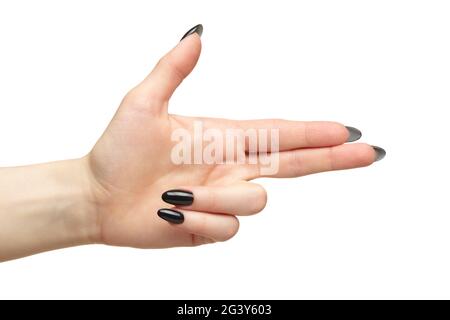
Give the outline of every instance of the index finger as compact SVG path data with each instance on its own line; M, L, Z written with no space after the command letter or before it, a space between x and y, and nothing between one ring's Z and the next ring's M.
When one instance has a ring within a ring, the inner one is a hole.
M357 141L361 136L361 132L357 129L352 127L348 127L336 122L324 121L313 121L307 122L276 119L269 119L265 120L254 120L240 121L239 124L241 128L247 129L251 128L256 129L278 130L279 136L279 145L280 151L284 151L305 148L326 147L339 145L348 142Z

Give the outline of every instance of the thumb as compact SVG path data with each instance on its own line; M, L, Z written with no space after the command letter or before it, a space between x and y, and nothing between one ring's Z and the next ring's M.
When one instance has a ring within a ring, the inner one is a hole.
M147 101L151 101L148 107L155 108L161 108L161 110L153 110L158 112L165 111L168 101L176 89L184 79L188 76L195 66L199 58L201 50L201 42L200 37L204 27L200 24L192 28L183 36L178 44L174 48L161 58L150 74L135 88L136 93Z

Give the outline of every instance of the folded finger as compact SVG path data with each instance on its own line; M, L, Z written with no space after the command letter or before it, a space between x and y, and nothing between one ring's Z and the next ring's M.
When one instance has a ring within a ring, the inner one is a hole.
M158 216L162 219L167 221L175 228L182 230L192 235L192 245L205 243L205 239L210 239L214 241L226 241L233 237L237 232L239 228L239 221L235 216L231 215L220 214L203 212L186 210L177 208L168 208L158 210Z
M232 185L226 186L197 186L185 187L177 189L168 190L162 195L162 199L166 202L188 210L202 211L238 215L250 215L261 211L266 206L267 197L265 189L257 184L244 181Z

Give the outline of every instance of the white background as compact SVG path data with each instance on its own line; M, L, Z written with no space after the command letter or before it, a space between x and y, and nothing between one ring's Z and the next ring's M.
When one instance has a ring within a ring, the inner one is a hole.
M0 2L0 166L8 166L79 157L87 153L108 123L125 92L143 78L160 56L176 44L185 31L197 23L204 24L203 52L197 68L171 101L171 113L233 118L282 118L302 120L336 120L363 130L362 141L381 146L387 150L387 158L369 168L323 174L288 180L260 180L269 192L268 207L259 215L241 219L240 233L229 242L204 247L152 250L90 246L61 250L0 264L0 298L424 298L450 298L449 116L450 96L450 2L444 1L144 1L22 1Z

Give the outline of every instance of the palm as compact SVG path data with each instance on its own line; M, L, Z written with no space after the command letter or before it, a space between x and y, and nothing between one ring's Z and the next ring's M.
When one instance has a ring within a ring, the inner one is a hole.
M129 104L125 102L105 133L96 146L91 154L91 167L102 193L106 193L106 197L110 199L105 206L101 206L102 228L102 241L116 245L130 245L138 247L158 246L171 246L186 242L185 238L191 236L172 228L157 217L154 213L160 208L166 206L161 199L161 195L164 191L178 186L195 185L210 185L232 183L240 179L238 174L233 174L232 166L220 165L176 165L170 159L170 154L174 143L171 139L171 133L178 128L183 128L192 132L193 123L199 119L187 117L171 116L155 117L151 114L147 114L139 111L140 106ZM222 126L219 119L210 123L217 123L217 127ZM157 232L148 232L152 230Z

